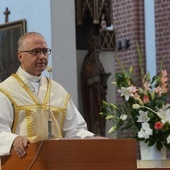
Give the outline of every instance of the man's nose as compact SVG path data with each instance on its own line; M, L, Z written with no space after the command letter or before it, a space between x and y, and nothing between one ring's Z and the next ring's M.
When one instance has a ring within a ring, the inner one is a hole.
M38 54L38 57L42 57L47 58L47 56L42 52L44 51L40 51Z

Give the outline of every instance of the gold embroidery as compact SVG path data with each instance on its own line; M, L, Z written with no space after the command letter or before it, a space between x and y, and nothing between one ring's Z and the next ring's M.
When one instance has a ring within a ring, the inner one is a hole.
M51 88L51 79L49 79L46 77L47 78L47 82L48 82L46 94L43 102L45 104L49 103L49 97L50 93L49 92Z
M15 81L15 86L20 88L17 83L19 83L23 89L21 87L20 93L24 95L24 99L25 99L30 102L26 105L21 105L19 104L23 104L22 99L18 98L14 98L16 92L11 89L10 88L3 85L0 91L6 95L12 103L14 107L14 122L12 128L12 132L21 135L27 135L29 139L33 142L35 142L49 138L48 137L48 104L47 106L49 99L49 88L51 88L51 80L48 80L47 90L45 92L45 96L43 102L43 104L39 102L24 82L18 75L14 74L10 78L14 77L17 81L16 83ZM52 92L54 98L51 105L50 108L52 120L52 131L54 138L61 138L62 136L62 131L65 118L65 114L67 105L70 98L70 95L65 92L60 91L59 96L56 96L55 97L54 88ZM60 100L54 100L57 97ZM63 99L63 93L65 96Z
M27 127L27 132L28 136L32 142L32 138L35 134L35 132L31 122L32 117L31 116L30 110L25 110L26 117ZM33 136L33 134L34 134L34 135Z

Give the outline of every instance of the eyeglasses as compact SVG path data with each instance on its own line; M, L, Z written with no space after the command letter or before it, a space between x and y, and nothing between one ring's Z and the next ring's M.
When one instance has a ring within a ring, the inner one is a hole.
M51 53L51 49L49 48L33 48L35 49L24 51L19 51L22 52L27 52L35 56L37 56L42 53L44 54L42 55L49 56Z

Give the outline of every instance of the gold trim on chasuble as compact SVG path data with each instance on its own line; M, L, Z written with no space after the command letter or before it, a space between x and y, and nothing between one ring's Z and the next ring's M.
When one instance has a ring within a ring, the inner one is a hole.
M49 109L47 103L48 105L49 97L49 91L51 87L51 79L46 78L48 82L47 89L44 100L42 104L38 101L34 95L34 93L32 93L28 87L18 75L14 74L12 76L17 79L19 83L25 90L29 95L35 103L35 105L19 106L17 106L17 104L11 96L7 92L2 89L0 89L9 99L12 103L14 107L15 111L14 118L14 123L12 127L12 133L16 132L17 127L18 123L18 116L20 112L24 111L25 113L27 129L27 134L29 139L33 142L39 141L42 140L47 139L48 135L48 128L47 130L48 125ZM50 114L52 121L52 129L54 138L62 138L62 131L65 118L65 114L67 105L70 98L70 94L67 94L67 96L65 100L63 108L56 107L52 106L50 108ZM38 108L39 112L36 112ZM35 122L34 122L36 119L36 125Z

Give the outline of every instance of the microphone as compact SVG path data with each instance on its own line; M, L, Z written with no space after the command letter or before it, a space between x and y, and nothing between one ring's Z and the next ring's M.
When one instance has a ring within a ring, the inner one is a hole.
M50 105L51 101L50 100L51 92L51 88L49 88L49 98L48 111L48 115L49 113L48 117L49 115L48 120L48 139L52 139L52 122L50 112ZM49 66L48 65L47 70L49 74L49 78L51 81L51 78L52 68Z

